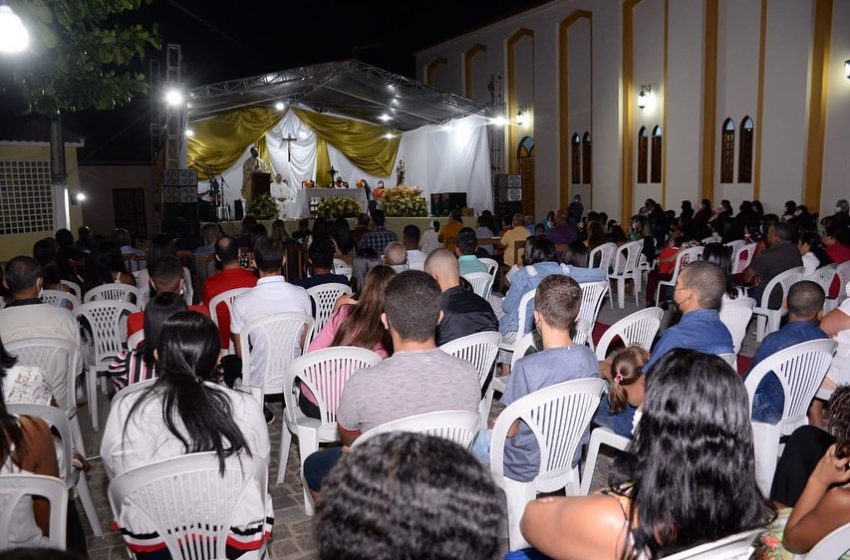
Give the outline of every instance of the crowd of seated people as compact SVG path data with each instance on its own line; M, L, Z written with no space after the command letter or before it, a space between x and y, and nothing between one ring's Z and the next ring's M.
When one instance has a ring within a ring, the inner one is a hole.
M128 334L144 331L141 345L115 357L109 372L116 391L152 379L152 386L114 398L100 451L110 476L181 454L213 450L221 462L230 455L268 457L271 408L245 393L244 386L264 386L264 363L277 341L251 337L251 379L240 382L243 329L255 319L281 313L317 314L306 289L324 284L348 284L352 294L341 293L324 328L297 341L296 355L347 345L374 351L383 361L350 375L336 410L341 445L323 448L306 460L303 477L319 504L319 544L323 557L346 558L344 533L367 544L375 532L363 525L335 526L353 501L341 499L383 468L394 474L368 482L394 497L400 485L426 485L424 500L437 499L425 478L412 480L413 473L433 475L435 454L451 462L457 474L453 493L477 492L464 545L440 539L463 557L493 558L504 521L503 503L493 498L486 431L480 432L475 446L480 462L467 452L423 436L378 438L348 451L361 434L385 422L428 411L465 410L478 413L482 390L477 369L437 347L471 334L499 331L505 341L518 332L538 331L540 351L516 360L500 402L504 405L568 380L602 377L609 385L585 434L598 425L631 439L621 481L600 495L582 498L545 498L529 503L521 526L525 539L541 554L554 558L652 558L741 531L780 524L788 551L805 552L838 523L825 518L847 521L844 471L850 452L846 439L847 377L843 364L850 352L850 302L824 315L824 302L846 289L805 280L793 284L784 301L780 292L762 294L770 281L784 271L801 266L805 274L850 260L850 222L846 200L821 221L803 206L787 204L781 216L766 214L758 201L741 203L737 215L729 202L684 204L679 217L649 199L625 229L602 212L587 211L575 199L568 210L554 210L540 222L518 213L498 232L490 212L477 217L477 228L465 227L459 214L423 235L417 225L407 224L399 242L380 209L360 218L353 230L345 220L317 220L289 234L283 221L272 226L271 236L257 220L245 220L241 236L226 237L219 227L204 227L202 237L157 235L147 250L137 249L125 229L104 240L82 229L77 243L67 229L35 244L32 255L12 258L3 269L8 302L0 314L0 341L59 335L80 347L80 329L71 311L39 300L41 289L68 289L61 279L78 283L83 291L105 284L127 284L151 291L146 308L128 319ZM717 313L725 302L746 295L787 310L787 322L758 345L751 368L783 349L810 340L835 338L840 344L823 388L831 401L814 400L811 426L789 439L773 485L794 485L794 491L773 489L770 499L791 509L777 516L755 485L751 421L775 423L781 419L783 392L775 375L766 376L749 404L743 379L717 355L734 353L732 337ZM590 260L590 251L609 242L619 247L636 240L654 281L672 280L672 265L682 248L704 244L702 257L684 266L659 302L647 285L646 304L668 302L681 314L648 348L629 346L598 362L591 348L572 342L584 283L605 281L611 271ZM38 420L8 416L0 400L0 427L6 447L0 447L3 469L56 474L40 450ZM252 490L227 539L237 557L261 556L273 521L270 498ZM535 479L541 466L532 428L520 421L507 433L504 473L519 482ZM166 546L140 513L128 505L117 519L130 549L139 554L160 551ZM17 375L12 357L2 363L8 379L32 385L31 394L51 393L55 402L74 394L60 371ZM491 270L478 258L487 256L501 265L494 297L477 295L463 275ZM197 256L213 256L217 271L196 288L197 308L182 296ZM25 504L33 519L19 545L42 544L44 513L35 502ZM396 543L375 557L393 557L430 529L405 524ZM317 395L301 385L296 403L306 417L319 418ZM380 512L381 524L416 511L418 504L405 499ZM748 266L735 275L733 241L755 244ZM247 291L215 309L217 326L207 317L211 300L237 287ZM519 326L519 301L531 290L538 291ZM292 246L306 257L303 269L287 267ZM463 552L476 537L484 540L472 553ZM347 262L346 275L336 271L335 258ZM828 444L821 426L826 424L837 444ZM688 455L689 465L669 459L676 453ZM578 466L584 454L580 445L571 463ZM709 445L707 433L725 435ZM438 246L428 247L426 237L437 237ZM428 508L448 508L443 500Z

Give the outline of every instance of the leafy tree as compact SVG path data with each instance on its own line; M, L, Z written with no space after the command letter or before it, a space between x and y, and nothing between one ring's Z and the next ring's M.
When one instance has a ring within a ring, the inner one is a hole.
M90 109L110 110L128 103L134 96L147 93L149 88L145 75L138 71L149 47L161 49L161 42L156 24L149 30L140 25L123 25L114 21L138 9L152 0L9 0L10 5L22 18L29 29L31 37L32 63L16 72L16 81L29 104L28 111L51 116L64 112L72 112Z

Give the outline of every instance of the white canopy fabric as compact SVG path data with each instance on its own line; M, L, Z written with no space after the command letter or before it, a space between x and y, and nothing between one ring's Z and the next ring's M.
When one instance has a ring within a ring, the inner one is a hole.
M395 169L401 159L406 163L405 185L420 187L430 207L430 194L441 192L463 192L467 194L467 206L479 213L485 209L492 209L491 167L487 133L487 119L477 115L451 120L445 125L428 125L402 134ZM313 178L316 167L316 136L292 111L288 111L276 128L269 132L266 137L270 162L274 172L280 173L294 186L300 190L302 180ZM338 171L337 175L354 188L357 180L364 179L373 187L382 179L387 187L396 185L396 176L377 177L360 170L332 146L328 150L332 166ZM239 199L242 180L241 163L250 156L248 149L232 168L222 173L229 188L224 192L232 213L232 200ZM286 137L297 138L291 145L291 161L287 161L287 142L281 140ZM331 177L316 178L318 185L325 185Z

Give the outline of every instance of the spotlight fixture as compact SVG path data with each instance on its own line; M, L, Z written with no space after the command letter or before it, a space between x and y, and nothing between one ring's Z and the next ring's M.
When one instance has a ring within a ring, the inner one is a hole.
M180 105L184 102L184 96L182 92L176 89L171 89L165 92L165 100L167 104L172 107L176 107Z
M188 137L192 137L194 136L194 132L192 129L188 128L185 131L185 136Z
M387 113L383 113L378 117L380 121L386 122L390 120L391 120L392 117L388 114Z
M29 41L29 34L20 17L7 5L3 0L0 4L0 52L10 54L20 53L28 47Z
M283 102L281 101L279 101L275 103L275 109L279 111L280 111L284 110L285 106Z
M507 123L507 119L502 115L498 115L490 120L491 124L492 124L498 127L502 127L506 125Z
M83 192L79 192L75 194L75 199L78 203L80 202L84 202L87 198L87 197Z
M393 133L389 132L387 132L384 136L384 138L388 139L392 139L396 137L395 136Z

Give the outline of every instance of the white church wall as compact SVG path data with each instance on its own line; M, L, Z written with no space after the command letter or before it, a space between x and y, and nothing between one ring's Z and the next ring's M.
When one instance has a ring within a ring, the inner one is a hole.
M850 57L850 28L847 24L850 19L850 0L834 0L834 10L832 18L831 49L828 72L828 93L822 189L820 209L810 208L809 211L819 211L822 216L832 214L834 205L837 200L850 198L850 134L850 129L847 125L850 121L850 80L845 76L844 61Z
M591 62L592 45L591 22L588 18L580 18L568 30L567 35L568 49L567 47L569 77L568 82L568 99L567 142L559 156L567 159L566 176L560 178L562 183L569 183L569 194L568 199L577 194L581 195L585 206L591 208L595 202L591 185L584 182L585 162L581 163L581 180L576 183L572 182L571 172L573 163L571 158L573 133L583 140L584 132L590 132L593 138L592 123L592 98L591 93L593 76Z

